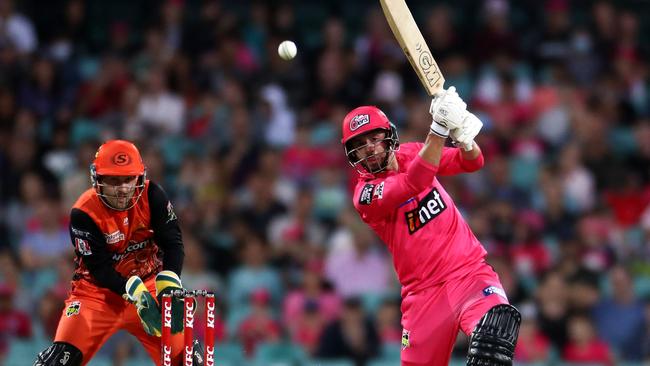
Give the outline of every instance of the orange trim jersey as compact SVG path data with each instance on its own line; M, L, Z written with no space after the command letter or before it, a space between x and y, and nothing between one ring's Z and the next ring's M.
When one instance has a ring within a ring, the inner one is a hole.
M113 210L104 204L92 188L82 194L73 207L70 222L70 233L76 256L76 266L73 281L84 279L100 287L108 288L120 295L124 293L126 281L130 276L136 275L144 279L164 269L172 270L180 276L184 255L181 232L171 203L160 186L147 180L144 188L145 192L134 207L124 211Z

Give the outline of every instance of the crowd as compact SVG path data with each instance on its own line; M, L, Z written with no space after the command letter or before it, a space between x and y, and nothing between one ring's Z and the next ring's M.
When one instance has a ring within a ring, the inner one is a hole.
M88 167L100 142L113 138L130 139L141 149L149 177L164 188L174 204L182 228L186 257L182 277L185 288L216 290L220 316L217 355L262 361L281 345L297 359L348 359L360 364L396 364L401 336L398 284L386 248L360 220L349 200L356 173L345 161L339 128L344 115L357 104L379 105L401 131L400 141L420 140L430 126L427 96L398 46L376 1L316 1L248 2L171 0L130 2L89 0L60 0L37 6L37 2L2 0L0 6L0 357L8 366L21 365L19 347L31 351L30 360L53 335L73 272L73 249L68 232L68 214L76 198L90 186ZM446 3L408 2L449 85L453 85L485 125L477 141L485 155L486 166L479 172L441 180L486 249L512 303L520 309L523 319L515 357L522 364L563 362L607 365L650 362L650 82L648 73L650 6L642 1L560 0L529 2L486 0ZM118 334L98 355L118 364L143 356L126 334ZM298 44L298 58L286 62L277 55L277 45L286 38ZM466 338L458 337L456 356L465 357Z

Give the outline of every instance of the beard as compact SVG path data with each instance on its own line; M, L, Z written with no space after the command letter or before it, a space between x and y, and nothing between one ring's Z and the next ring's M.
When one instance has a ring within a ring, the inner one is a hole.
M134 195L134 191L124 194L116 194L111 196L107 195L106 198L110 205L115 207L119 209L123 209L129 206Z
M385 170L388 164L389 152L385 151L378 154L372 155L363 160L361 163L365 170L370 173L373 173Z

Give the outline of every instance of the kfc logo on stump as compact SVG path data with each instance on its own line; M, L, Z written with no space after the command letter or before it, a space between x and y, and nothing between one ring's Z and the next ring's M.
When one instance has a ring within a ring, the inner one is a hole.
M209 331L214 331L215 323L215 303L212 301L206 301L206 326L208 330L206 330L206 336L213 333ZM205 352L206 366L214 366L214 348L206 344Z
M214 366L214 347L208 346L206 346L206 366Z
M163 366L170 366L172 365L171 360L171 353L172 351L171 346L169 346L165 345L164 347L163 345Z
M164 302L163 317L163 326L167 328L171 328L171 302Z
M193 336L193 327L194 319L195 301L192 297L186 296L184 299L184 328L185 346L184 350L185 355L184 360L186 366L192 366L193 364L192 358L193 352L193 346L192 342Z
M215 308L215 304L212 302L207 302L206 307L207 305L207 318L206 316L207 327L212 328L216 327L215 326L215 314L214 312Z
M194 318L193 320L194 312L194 301L189 301L189 304L186 303L185 308L185 327L189 328L193 328L193 324Z
M185 355L184 359L185 363L185 366L191 366L193 365L193 361L192 357L193 353L193 346L191 345L189 346L185 346Z

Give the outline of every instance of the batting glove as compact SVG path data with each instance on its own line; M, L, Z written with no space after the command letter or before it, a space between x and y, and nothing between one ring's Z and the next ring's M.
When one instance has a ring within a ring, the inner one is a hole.
M444 138L448 137L451 130L455 129L461 126L466 110L466 104L457 93L455 87L451 86L447 90L437 93L432 100L429 111L432 116L432 121L430 129L431 133Z
M131 276L126 283L126 292L124 295L125 298L136 306L137 312L143 327L147 334L159 337L161 336L161 311L155 299L148 290L139 276Z
M450 134L452 139L455 144L460 146L467 151L472 150L473 146L473 141L480 131L483 125L479 118L472 113L466 111L465 117L463 120L461 127L451 130Z
M165 294L170 294L176 290L183 290L181 281L177 274L169 270L164 270L157 274L155 279L156 291L156 295L159 303L162 303L162 296ZM171 331L173 334L182 332L184 327L184 305L183 296L172 296L172 318ZM194 305L192 312L194 313L196 309Z

